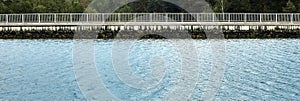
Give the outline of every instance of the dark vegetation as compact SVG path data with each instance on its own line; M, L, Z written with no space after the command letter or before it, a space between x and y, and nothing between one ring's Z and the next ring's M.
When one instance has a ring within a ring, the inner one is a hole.
M222 6L223 4L224 10L224 12L242 12L247 13L245 12L254 13L272 13L291 12L300 12L300 1L298 0L224 0L222 4L222 1L223 0L205 0L209 2L209 3L213 8L215 12L222 12Z
M164 38L171 39L207 39L209 35L219 34L221 32L215 32L218 30L207 30L196 28L198 29L182 30L171 30L167 29L159 30L121 30L123 31L117 30L104 29L96 30L88 30L76 31L67 29L49 30L23 30L19 31L9 30L4 30L0 31L0 39L72 39L76 38L85 39L166 39ZM223 29L223 34L225 39L261 39L284 38L300 38L300 29L283 29L267 30L261 29L239 30L235 30ZM83 36L77 36L81 34Z
M84 11L90 1L84 0L1 0L0 3L0 13L4 14L11 13L79 13Z
M4 30L0 31L0 39L69 39L73 38L74 34L74 31L69 30L65 30L59 29L61 30L54 30L56 31L48 30L24 30L18 31L8 30Z

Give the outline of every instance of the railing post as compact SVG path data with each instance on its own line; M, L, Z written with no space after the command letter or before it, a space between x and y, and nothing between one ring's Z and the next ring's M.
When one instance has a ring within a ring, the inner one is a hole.
M262 14L260 12L260 22L262 22Z
M150 22L152 22L153 21L152 16L153 16L151 12L149 16L150 16Z
M87 12L86 17L86 21L89 22L89 16Z
M247 13L245 13L244 16L244 22L247 22Z
M71 24L73 22L73 18L71 13L70 15L70 20Z
M9 22L8 15L7 13L6 15L6 23L8 23Z
M212 13L213 18L213 22L215 22L215 13Z
M118 22L121 22L121 16L119 12L118 15Z
M58 15L54 14L54 23L58 22L57 21L57 16Z
M103 24L105 21L104 13L101 13L102 19Z
M200 17L198 12L196 16L198 16L196 18L198 23L199 21L200 23L199 18L200 20L199 16Z
M293 23L293 12L291 15L291 23Z
M225 19L225 15L223 11L222 16L222 22L223 22L227 21Z
M168 14L167 12L165 16L166 22L168 22Z
M138 13L134 13L134 22L136 22L137 14Z
M38 23L41 23L41 17L39 13L38 16Z
M184 15L185 14L181 13L181 22L184 22Z
M276 12L276 22L278 22L278 14Z
M229 12L228 17L229 15L228 22L231 22L231 13L230 14Z
M24 19L24 14L20 15L23 17L21 17L22 19L21 18L23 24L25 22Z

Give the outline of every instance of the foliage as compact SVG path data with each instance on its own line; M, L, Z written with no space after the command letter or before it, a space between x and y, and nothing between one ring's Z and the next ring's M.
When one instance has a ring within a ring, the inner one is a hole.
M224 8L225 12L235 12L254 13L274 13L287 12L287 10L290 12L300 12L300 0L223 0L224 1ZM221 0L206 0L214 10L216 12L221 12ZM280 7L284 7L284 9L282 8Z
M77 13L84 12L85 9L88 3L84 2L79 2L79 0L7 0L3 1L0 1L0 12L1 14L6 13ZM80 0L80 1L84 1L82 0Z
M88 6L85 10L85 12L90 13L97 13L97 10L93 8L89 7Z
M289 0L286 5L287 6L283 8L283 12L295 12L296 10L296 8L293 2L290 1L292 0Z
M118 13L122 13L126 12L127 13L131 13L132 12L132 8L130 6L126 5L122 7L115 12Z
M9 11L8 12L9 9L4 3L0 2L0 13L8 13Z
M182 9L178 8L178 7L167 2L161 2L165 0L137 0L136 2L127 4L128 5L122 5L126 0L122 0L116 3L114 0L0 0L0 13L60 13L74 13L89 12L93 13L100 12L109 12L113 11L118 12L137 12L135 13L147 12L151 13L156 12L174 12L172 13L186 12ZM225 12L234 12L255 13L266 13L270 12L274 13L281 12L300 12L300 0L205 0L210 6L214 12L222 12L222 5ZM195 0L187 0L184 2L180 2L184 5L189 5L196 4L201 6L202 3L201 0L195 2ZM121 4L122 7L118 9L114 9L114 7L119 7ZM178 2L180 0L174 0L174 2Z
M34 7L33 8L33 12L36 12L43 13L47 12L47 8L43 5L38 5Z
M132 2L125 5L119 8L115 11L113 12L122 13L154 13L166 13L164 12L179 13L186 12L186 11L182 9L178 6L174 4L167 2L166 2L162 0L138 0L133 2Z

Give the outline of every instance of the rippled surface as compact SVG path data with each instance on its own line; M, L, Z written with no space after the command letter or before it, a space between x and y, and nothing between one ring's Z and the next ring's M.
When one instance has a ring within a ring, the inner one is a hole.
M198 80L192 80L195 87L188 98L191 100L198 100L204 98L209 90L211 78L214 68L217 68L216 64L224 62L224 73L221 78L219 85L214 93L214 100L290 100L300 100L300 40L195 40L192 42L194 47L188 47L191 40L116 40L118 41L97 40L93 42L93 48L83 50L93 50L95 57L95 65L99 74L99 78L110 94L120 100L162 100L174 93L186 93L173 91L180 85L184 72L184 68L191 67L198 70L196 74L189 75L199 75ZM74 44L74 40L0 40L0 99L9 100L45 100L49 99L58 100L85 100L84 94L78 86L76 76L73 70ZM150 85L140 85L127 78L122 78L121 74L116 72L116 61L125 58L129 61L120 62L122 66L128 66L138 80L145 80L144 84ZM127 51L127 57L121 57L120 51L124 51L125 46L131 50ZM117 47L114 44L120 42L124 44L134 43L132 45ZM77 42L85 44L83 40L77 40ZM186 43L179 46L175 43ZM188 54L186 57L180 54ZM188 55L198 57L196 59ZM187 85L183 87L194 86L192 85ZM194 64L195 60L198 64Z

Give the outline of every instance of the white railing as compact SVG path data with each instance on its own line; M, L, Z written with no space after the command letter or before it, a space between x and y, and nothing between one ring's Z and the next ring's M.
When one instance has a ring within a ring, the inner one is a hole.
M300 22L300 13L44 13L38 14L0 14L0 23L75 23L73 22L79 23L83 23L104 22L176 22L232 22L292 22Z

